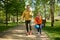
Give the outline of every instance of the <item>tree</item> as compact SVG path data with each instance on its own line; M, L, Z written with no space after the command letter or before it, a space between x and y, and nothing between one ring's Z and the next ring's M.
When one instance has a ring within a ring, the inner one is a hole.
M50 0L41 0L42 4L44 8L42 9L44 9L44 13L45 21L46 23L46 10L47 8L46 7L48 3L49 5L48 1Z
M25 3L24 0L12 0L12 6L14 9L13 8L14 13L13 13L17 18L17 25L18 23L18 15L22 15L20 14L24 11L25 7ZM14 14L15 13L17 14Z
M17 16L17 24L18 22L18 15L21 15L22 11L24 10L25 4L24 0L23 1L21 0L3 0L4 6L5 7L3 7L6 14L6 27L8 24L8 15L12 14L13 16Z
M4 4L4 8L6 15L6 26L8 26L8 0L3 0Z
M51 18L51 26L54 26L54 8L55 0L50 0L50 6Z
M40 2L42 1L38 0L35 0L34 7L35 5L35 11L34 12L36 17L37 12L40 11Z

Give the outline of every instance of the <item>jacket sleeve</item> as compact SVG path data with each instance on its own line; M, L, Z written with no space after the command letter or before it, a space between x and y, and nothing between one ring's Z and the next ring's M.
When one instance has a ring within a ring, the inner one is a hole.
M37 23L36 18L35 17L34 22L36 25Z
M22 18L24 18L25 14L25 10L22 15Z

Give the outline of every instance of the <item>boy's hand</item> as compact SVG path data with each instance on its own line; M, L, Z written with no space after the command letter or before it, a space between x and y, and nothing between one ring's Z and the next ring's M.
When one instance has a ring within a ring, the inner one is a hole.
M30 26L35 26L37 24L34 23Z

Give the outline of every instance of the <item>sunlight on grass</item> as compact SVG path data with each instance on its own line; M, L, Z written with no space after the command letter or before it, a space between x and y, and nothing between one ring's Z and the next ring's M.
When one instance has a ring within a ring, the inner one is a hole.
M12 28L16 26L18 24L16 23L9 23L7 27L6 28L6 24L0 23L0 32L2 32L9 29L10 28Z
M0 32L2 32L14 27L18 26L17 25L17 23L8 23L8 24L7 28L5 23L0 23ZM18 25L23 24L25 23L22 22L21 24L21 21Z
M48 22L46 23L46 27L44 28L43 29L51 39L52 40L60 40L60 21L55 21L54 23L54 27L49 26L51 25L50 22Z

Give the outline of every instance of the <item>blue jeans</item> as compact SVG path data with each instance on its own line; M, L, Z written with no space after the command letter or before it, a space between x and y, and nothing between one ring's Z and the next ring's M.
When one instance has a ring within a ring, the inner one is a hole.
M37 28L37 31L40 32L40 35L42 30L42 25L40 24L36 24L39 25L39 28Z

